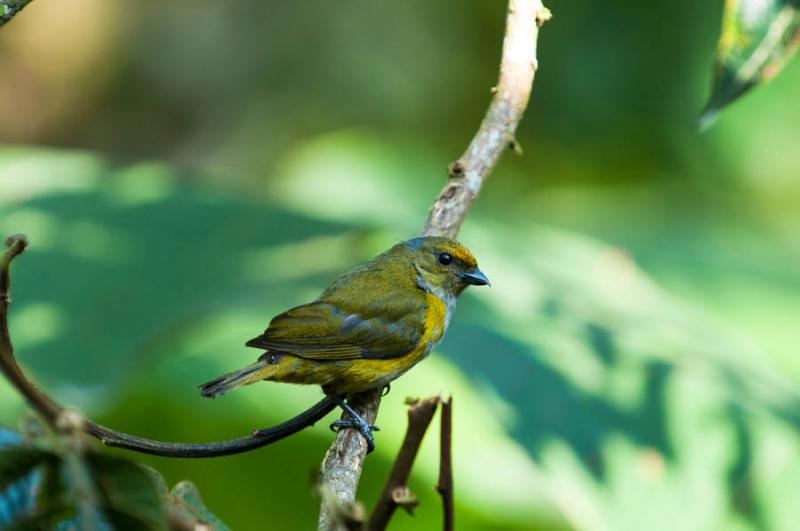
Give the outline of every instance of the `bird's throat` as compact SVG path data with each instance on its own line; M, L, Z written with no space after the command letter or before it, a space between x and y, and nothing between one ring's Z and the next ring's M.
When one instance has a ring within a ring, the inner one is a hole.
M444 333L449 325L449 323L456 306L457 296L440 288L434 287L429 283L420 269L415 265L417 277L417 286L423 290L438 298L444 305L446 309L444 320L444 328L442 332Z

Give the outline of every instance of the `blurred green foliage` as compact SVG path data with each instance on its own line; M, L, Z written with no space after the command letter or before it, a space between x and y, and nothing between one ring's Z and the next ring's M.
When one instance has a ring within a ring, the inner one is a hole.
M798 123L787 114L800 83L798 64L733 107L707 135L694 132L694 119L705 95L722 6L695 2L575 1L549 5L556 17L543 28L533 101L518 135L525 157L505 156L461 233L494 283L492 289L465 295L442 349L397 382L382 406L377 451L368 460L359 497L369 505L376 498L404 431L406 395L453 394L458 529L790 529L798 519L798 421L800 264ZM167 440L200 441L234 436L281 421L317 400L319 390L263 384L214 401L201 401L195 385L254 359L242 343L278 312L315 296L338 272L419 231L432 198L482 117L496 73L504 6L496 2L408 2L399 4L178 1L148 11L121 0L86 0L71 6L36 1L0 32L0 213L0 233L26 232L33 246L15 265L12 331L22 364L54 395L118 429ZM187 478L197 485L210 509L234 529L312 527L317 515L310 481L332 436L323 424L251 454L201 462L142 457L172 484ZM434 428L424 446L410 486L423 502L414 518L397 514L393 529L436 528L441 517L434 486L438 459ZM0 383L0 422L13 426L23 406L5 383Z

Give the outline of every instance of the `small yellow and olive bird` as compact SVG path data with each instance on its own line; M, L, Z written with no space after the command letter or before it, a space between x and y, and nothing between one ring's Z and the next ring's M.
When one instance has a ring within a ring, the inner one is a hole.
M293 308L273 318L263 334L247 342L247 346L265 350L256 363L237 371L226 374L201 386L201 395L213 398L239 387L263 380L301 384L317 384L351 417L333 422L331 429L355 428L364 436L371 451L375 447L371 431L378 429L359 416L343 399L347 394L386 387L428 355L444 336L456 305L457 298L468 285L488 285L490 280L479 270L473 254L459 242L443 237L420 237L400 243L368 262L341 275L313 302Z

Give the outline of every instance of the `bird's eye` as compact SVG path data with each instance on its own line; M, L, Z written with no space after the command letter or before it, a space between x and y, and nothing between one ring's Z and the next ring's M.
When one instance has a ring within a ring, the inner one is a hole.
M453 259L451 255L447 253L440 253L438 257L440 264L444 265L448 265L452 263Z

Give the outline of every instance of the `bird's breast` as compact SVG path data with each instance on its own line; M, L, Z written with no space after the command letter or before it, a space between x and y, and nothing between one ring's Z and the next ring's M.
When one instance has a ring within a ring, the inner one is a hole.
M424 312L424 330L418 345L418 349L423 357L426 355L440 342L447 330L453 310L453 304L450 304L435 294L430 292L426 294L426 302Z

